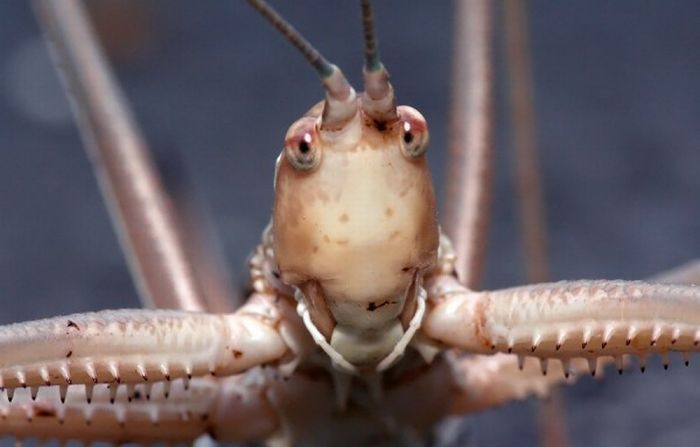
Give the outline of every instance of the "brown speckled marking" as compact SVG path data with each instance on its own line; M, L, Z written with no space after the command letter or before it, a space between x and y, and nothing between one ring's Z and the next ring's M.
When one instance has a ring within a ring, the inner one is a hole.
M35 404L34 407L34 415L37 417L55 417L56 413L54 409L41 405Z
M400 235L401 234L397 229L390 234L388 239L389 241L393 241L397 239Z
M243 352L239 350L234 350L236 349L232 350L232 355L233 353L234 358L238 359L242 357L243 356Z
M395 301L390 301L386 300L378 304L374 303L376 302L371 302L367 305L366 310L372 312L384 306L393 304L397 304L397 302Z
M73 352L71 349L66 355L66 358L70 358L72 356Z
M349 240L347 239L339 239L335 241L336 243L337 244L341 246L345 246L349 244Z
M80 331L80 329L78 325L74 322L72 320L68 320L67 325L68 328L74 328L79 331Z
M349 216L346 214L348 213L344 213L339 217L339 221L342 223L347 223L349 220Z
M394 212L392 208L388 207L385 210L385 214L387 218L391 218L393 216Z

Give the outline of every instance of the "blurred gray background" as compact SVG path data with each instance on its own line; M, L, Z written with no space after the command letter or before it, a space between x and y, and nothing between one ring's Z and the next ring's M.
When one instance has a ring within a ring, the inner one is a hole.
M529 3L538 121L549 217L554 278L640 278L700 256L700 1L549 2L542 0ZM241 1L92 1L91 6L139 122L161 160L179 160L215 218L234 279L242 280L245 255L255 246L271 208L273 163L288 125L322 95L313 72L290 47ZM0 2L0 323L81 311L138 306L138 301L76 130L27 2L17 0ZM621 377L609 372L603 383L587 378L566 390L568 426L575 446L691 446L700 442L700 374L697 366L685 367L676 357L666 373L655 358L644 376L636 370ZM375 2L381 49L401 102L421 109L431 125L431 160L439 190L443 189L452 25L452 3L385 0ZM300 1L274 3L358 85L361 63L359 7L355 1ZM502 72L498 80L497 179L486 286L496 288L522 283L514 205ZM532 400L468 418L464 430L482 446L537 445Z

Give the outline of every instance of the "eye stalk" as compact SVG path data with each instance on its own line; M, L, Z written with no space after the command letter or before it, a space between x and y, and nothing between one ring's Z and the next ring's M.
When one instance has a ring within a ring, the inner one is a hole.
M401 106L398 111L401 123L401 147L403 154L410 158L418 158L426 153L429 141L429 133L426 121L418 111L408 106Z
M288 131L285 140L284 152L288 161L296 170L303 171L311 171L319 164L321 157L321 152L319 149L318 132L315 118L305 117L293 124Z

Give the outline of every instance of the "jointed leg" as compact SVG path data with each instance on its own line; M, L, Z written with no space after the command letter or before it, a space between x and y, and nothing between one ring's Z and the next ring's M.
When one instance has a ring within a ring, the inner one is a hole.
M313 344L296 316L293 303L272 296L254 295L247 305L234 314L220 315L161 310L126 310L79 314L0 327L0 387L7 390L9 399L13 397L15 389L30 387L34 396L41 387L58 385L64 396L70 385L85 385L86 400L90 400L93 388L109 384L117 392L117 386L159 382L165 382L166 390L172 380L212 375L223 376L238 374L258 365L273 363L289 374L298 361Z
M514 168L516 184L516 194L519 211L519 222L521 237L523 263L528 283L539 283L551 280L549 262L546 217L536 138L534 99L531 62L527 24L526 4L518 0L508 0L503 5L504 11L505 51L510 91L510 106L513 137L511 143L515 156ZM543 447L563 447L569 444L564 421L565 413L563 398L555 388L549 399L540 403L538 418L541 443Z
M450 124L448 168L446 187L446 211L445 230L453 241L458 261L456 266L459 277L469 288L476 289L481 279L485 256L491 192L492 75L491 28L491 2L484 0L462 0L456 2L456 17L454 47L451 118Z
M234 311L243 304L244 295L235 293L229 276L225 268L225 260L222 241L217 237L218 233L208 211L199 200L193 185L189 184L186 178L179 180L185 184L179 184L177 188L169 188L174 202L175 222L178 227L178 232L181 236L183 248L201 288L206 311L216 313L229 313Z
M229 315L193 314L175 311L129 310L79 314L0 327L0 350L2 357L0 372L4 387L12 397L13 388L84 384L90 386L102 383L131 384L201 376L212 374L223 375L235 374L256 365L280 359L288 351L284 341L274 328L256 318L243 315Z
M205 310L206 306L193 268L186 254L170 202L148 152L146 144L115 81L81 4L76 0L55 1L51 0L35 0L35 7L48 40L53 46L55 58L72 101L81 132L105 199L109 206L144 304L150 307L190 310Z
M519 211L519 223L523 248L523 259L528 283L538 283L550 280L545 209L537 149L535 123L535 113L533 103L533 86L528 43L527 21L525 9L526 3L516 0L509 0L504 3L504 19L506 59L509 73L511 119L513 128L513 139L512 144L515 155L516 192Z
M571 378L586 371L598 376L603 366L614 359L619 369L630 364L627 354L636 355L643 369L646 354L659 353L666 362L669 352L681 352L687 364L690 353L700 350L700 288L680 284L693 284L699 265L696 261L655 276L650 280L677 280L677 285L655 285L650 283L613 281L577 281L521 287L493 292L471 292L448 274L432 276L427 284L431 305L423 329L427 335L469 351L497 353L490 355L471 355L454 362L455 376L460 386L453 412L464 413L481 410L532 395L543 396L550 394L553 386L565 382L567 372ZM449 334L471 326L479 329L458 341ZM506 331L506 343L492 343L494 330ZM555 324L551 318L556 314L560 321ZM468 338L474 343L471 347L464 344ZM528 320L535 315L539 316L538 320ZM561 361L548 361L556 357Z
M96 389L89 404L85 400L84 392L77 387L70 388L63 403L57 387L43 388L36 399L32 399L29 390L18 390L12 402L0 401L0 414L2 418L0 433L5 436L10 435L19 440L26 438L50 439L62 441L79 440L87 445L94 440L119 444L130 442L144 443L167 442L177 443L191 442L206 431L212 420L213 412L220 387L215 381L194 379L186 391L181 383L173 383L168 400L163 396L162 384L158 384L150 391L144 390L142 385L137 387L129 394L120 391L114 403L107 388Z
M114 444L131 443L191 443L198 437L206 433L223 442L247 442L265 439L279 439L289 441L312 420L330 412L331 392L328 381L296 375L288 379L277 376L269 370L257 369L246 374L222 379L193 379L186 389L180 382L173 383L166 400L163 393L163 384L157 384L151 389L145 385L138 385L127 392L119 391L114 402L108 388L96 389L90 403L85 402L84 392L77 387L71 388L63 403L56 387L42 389L37 398L32 400L29 390L18 390L12 403L0 401L0 435L10 435L20 440L27 437L62 441L79 440L86 444L92 441L110 442Z
M671 352L682 352L685 356L700 349L700 287L620 281L572 281L520 287L490 292L473 292L463 288L451 277L442 277L433 281L429 295L435 304L425 318L423 329L426 335L453 347L476 353L489 353L502 352L535 357L542 360L546 369L548 359L558 359L564 363L564 370L572 358L585 358L594 363L598 357L614 357L621 367L623 354L636 354L642 362L647 354L657 353L665 357Z
M332 403L325 381L307 379L298 374L289 377L298 361L315 347L296 315L293 302L273 295L254 294L236 314L220 315L164 310L126 310L80 314L0 327L0 387L7 390L9 403L0 404L0 436L6 435L120 442L133 441L158 441L188 442L195 436L208 431L224 440L245 441L274 436L290 437L291 429L302 425L307 419L325 413L317 408L324 402ZM272 363L276 368L263 369L254 367Z

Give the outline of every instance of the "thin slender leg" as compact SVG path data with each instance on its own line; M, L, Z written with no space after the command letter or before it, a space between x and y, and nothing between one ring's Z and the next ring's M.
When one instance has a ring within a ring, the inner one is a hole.
M446 231L453 241L457 257L456 269L460 278L469 288L477 289L481 278L484 264L490 205L491 188L492 82L492 63L491 40L492 4L487 0L462 0L456 2L456 13L449 150L446 191Z
M230 277L224 267L226 264L222 241L218 238L219 233L206 206L198 199L197 190L184 174L180 178L176 179L177 185L167 185L173 199L176 216L176 221L186 255L201 286L205 302L205 307L208 312L219 313L230 313L243 304L243 294L235 293Z
M145 142L116 83L80 2L76 0L35 0L34 5L44 32L53 50L53 55L72 103L83 139L125 251L143 303L150 307L201 310L205 309L203 297L178 234L171 205L151 159Z
M515 155L515 169L521 238L523 245L523 255L527 281L531 284L550 280L546 217L536 139L535 112L533 102L533 86L525 3L517 0L507 0L504 4L505 47L510 95L510 106L513 131L513 147Z
M549 281L550 277L546 217L536 139L536 130L531 62L527 24L526 3L516 0L507 0L503 5L504 11L505 47L510 97L510 105L513 134L512 146L515 154L516 193L519 212L519 222L527 283L539 283ZM556 387L552 391L549 399L540 403L538 417L541 445L545 447L562 447L570 445L566 431L564 398Z

